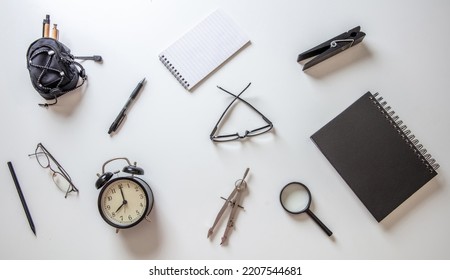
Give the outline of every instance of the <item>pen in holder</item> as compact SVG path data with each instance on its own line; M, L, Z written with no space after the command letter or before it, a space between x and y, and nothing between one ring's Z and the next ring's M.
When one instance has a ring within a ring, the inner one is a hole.
M27 66L32 84L36 91L46 100L52 100L52 103L44 103L38 105L45 107L56 104L59 97L82 86L86 82L87 78L84 67L74 59L102 61L102 57L97 55L93 56L78 57L71 54L70 49L58 40L59 32L55 24L52 37L49 37L50 16L48 16L44 20L43 33L43 37L36 40L29 47L27 53Z

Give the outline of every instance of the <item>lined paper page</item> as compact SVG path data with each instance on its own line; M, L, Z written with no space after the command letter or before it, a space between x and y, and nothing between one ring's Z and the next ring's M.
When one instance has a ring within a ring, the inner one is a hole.
M190 90L210 73L224 62L247 43L249 42L249 38L236 23L221 10L217 10L188 32L159 55L160 60L186 89Z

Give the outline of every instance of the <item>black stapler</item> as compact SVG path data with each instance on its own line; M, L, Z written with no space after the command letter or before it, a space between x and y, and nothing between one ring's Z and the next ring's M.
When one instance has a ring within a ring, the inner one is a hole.
M360 31L360 25L346 32L341 34L319 45L298 55L297 62L316 56L316 57L306 63L303 68L303 71L351 47L354 46L362 41L366 34Z

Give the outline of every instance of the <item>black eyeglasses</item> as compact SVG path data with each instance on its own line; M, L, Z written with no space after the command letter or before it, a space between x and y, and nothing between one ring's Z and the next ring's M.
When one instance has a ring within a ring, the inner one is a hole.
M70 192L79 192L72 182L72 181L68 173L64 169L50 153L40 142L36 148L35 153L27 155L30 156L35 156L40 166L45 169L48 168L52 171L52 178L57 187L66 192L65 199ZM57 171L52 167L51 163L57 166Z
M273 126L272 122L260 112L256 108L246 101L240 97L248 88L252 84L250 83L237 95L236 95L226 90L219 86L217 87L221 90L235 97L225 110L219 119L215 126L210 135L210 139L215 142L223 142L232 141L249 137L257 136L267 132L271 130ZM239 133L220 135L215 135L222 120L234 102L238 99L243 102L250 107L257 113L258 113L267 124L261 127L251 130L246 130L244 134L240 135Z

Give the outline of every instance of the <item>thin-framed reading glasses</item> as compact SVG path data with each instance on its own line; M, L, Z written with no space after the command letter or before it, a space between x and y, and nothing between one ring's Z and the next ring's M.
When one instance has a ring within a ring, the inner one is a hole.
M210 139L215 142L225 142L243 139L247 137L251 137L260 135L270 131L273 127L273 123L252 105L248 102L240 97L249 87L252 84L250 83L237 95L236 95L226 90L219 86L217 86L219 89L235 97L234 98L224 111L216 124L213 129L210 135ZM251 108L262 117L262 118L266 123L266 125L260 127L252 130L246 130L242 135L237 132L232 134L215 135L222 120L236 100L239 100L243 102Z
M53 181L57 187L65 192L65 199L70 192L80 192L75 186L72 181L70 176L65 170L52 155L43 145L42 143L38 143L36 148L35 153L27 155L30 156L35 156L40 166L45 169L48 168L52 171L52 177ZM54 163L58 169L56 170L52 167L51 163Z

